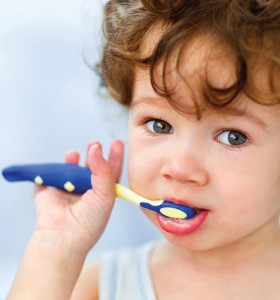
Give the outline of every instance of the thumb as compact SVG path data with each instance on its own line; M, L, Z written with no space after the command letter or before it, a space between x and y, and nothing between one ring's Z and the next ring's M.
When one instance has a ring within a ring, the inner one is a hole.
M90 225L89 229L92 236L92 242L95 243L98 239L104 230L109 218L114 204L115 196L115 181L113 173L108 162L103 158L102 153L102 149L100 144L96 142L90 147L88 155L88 165L92 172L91 179L92 189L87 191L81 198L79 202L79 207L83 214L85 224Z

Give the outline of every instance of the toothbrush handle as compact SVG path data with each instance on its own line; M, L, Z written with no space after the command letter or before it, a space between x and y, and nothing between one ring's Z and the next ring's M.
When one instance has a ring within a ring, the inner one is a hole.
M89 168L79 166L74 164L58 163L48 163L44 164L33 164L13 166L6 168L1 172L6 180L14 182L21 181L29 181L34 182L39 185L50 186L69 192L76 194L82 194L92 188L91 181L91 172ZM168 218L181 219L188 219L194 216L195 214L194 210L190 207L163 200L150 201L128 189L116 183L116 196L134 203L148 209L156 212Z
M79 166L74 164L58 163L48 163L44 164L33 164L13 166L7 168L2 171L2 174L6 180L14 182L21 181L29 181L34 182L39 185L50 186L69 192L76 194L83 194L88 190L92 188L91 181L91 172L89 168Z

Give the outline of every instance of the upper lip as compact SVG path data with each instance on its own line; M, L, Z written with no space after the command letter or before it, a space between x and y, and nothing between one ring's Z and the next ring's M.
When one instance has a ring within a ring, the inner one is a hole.
M207 209L200 206L196 204L198 203L194 203L194 201L185 200L181 198L167 197L162 198L166 201L169 201L174 203L177 204L188 206L194 208L192 209L202 210Z

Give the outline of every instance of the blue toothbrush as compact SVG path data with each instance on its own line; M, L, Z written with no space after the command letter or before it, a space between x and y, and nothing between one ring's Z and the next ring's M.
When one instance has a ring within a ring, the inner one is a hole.
M70 193L81 194L92 188L91 181L91 170L88 168L79 166L74 164L58 163L48 163L44 164L32 164L13 166L4 169L2 173L5 179L12 182L25 181L30 181L43 186L51 186ZM195 214L194 209L190 207L163 200L150 200L141 196L129 189L119 184L115 184L115 193L117 197L127 200L135 204L156 212L168 218L179 219L191 219Z

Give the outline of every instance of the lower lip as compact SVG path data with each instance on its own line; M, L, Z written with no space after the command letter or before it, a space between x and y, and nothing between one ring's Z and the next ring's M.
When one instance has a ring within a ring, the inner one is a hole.
M208 215L209 210L203 210L198 214L196 214L193 218L186 220L181 220L169 218L167 218L159 214L157 214L157 220L161 228L165 231L169 233L182 235L189 234L190 234L196 231L203 223Z

